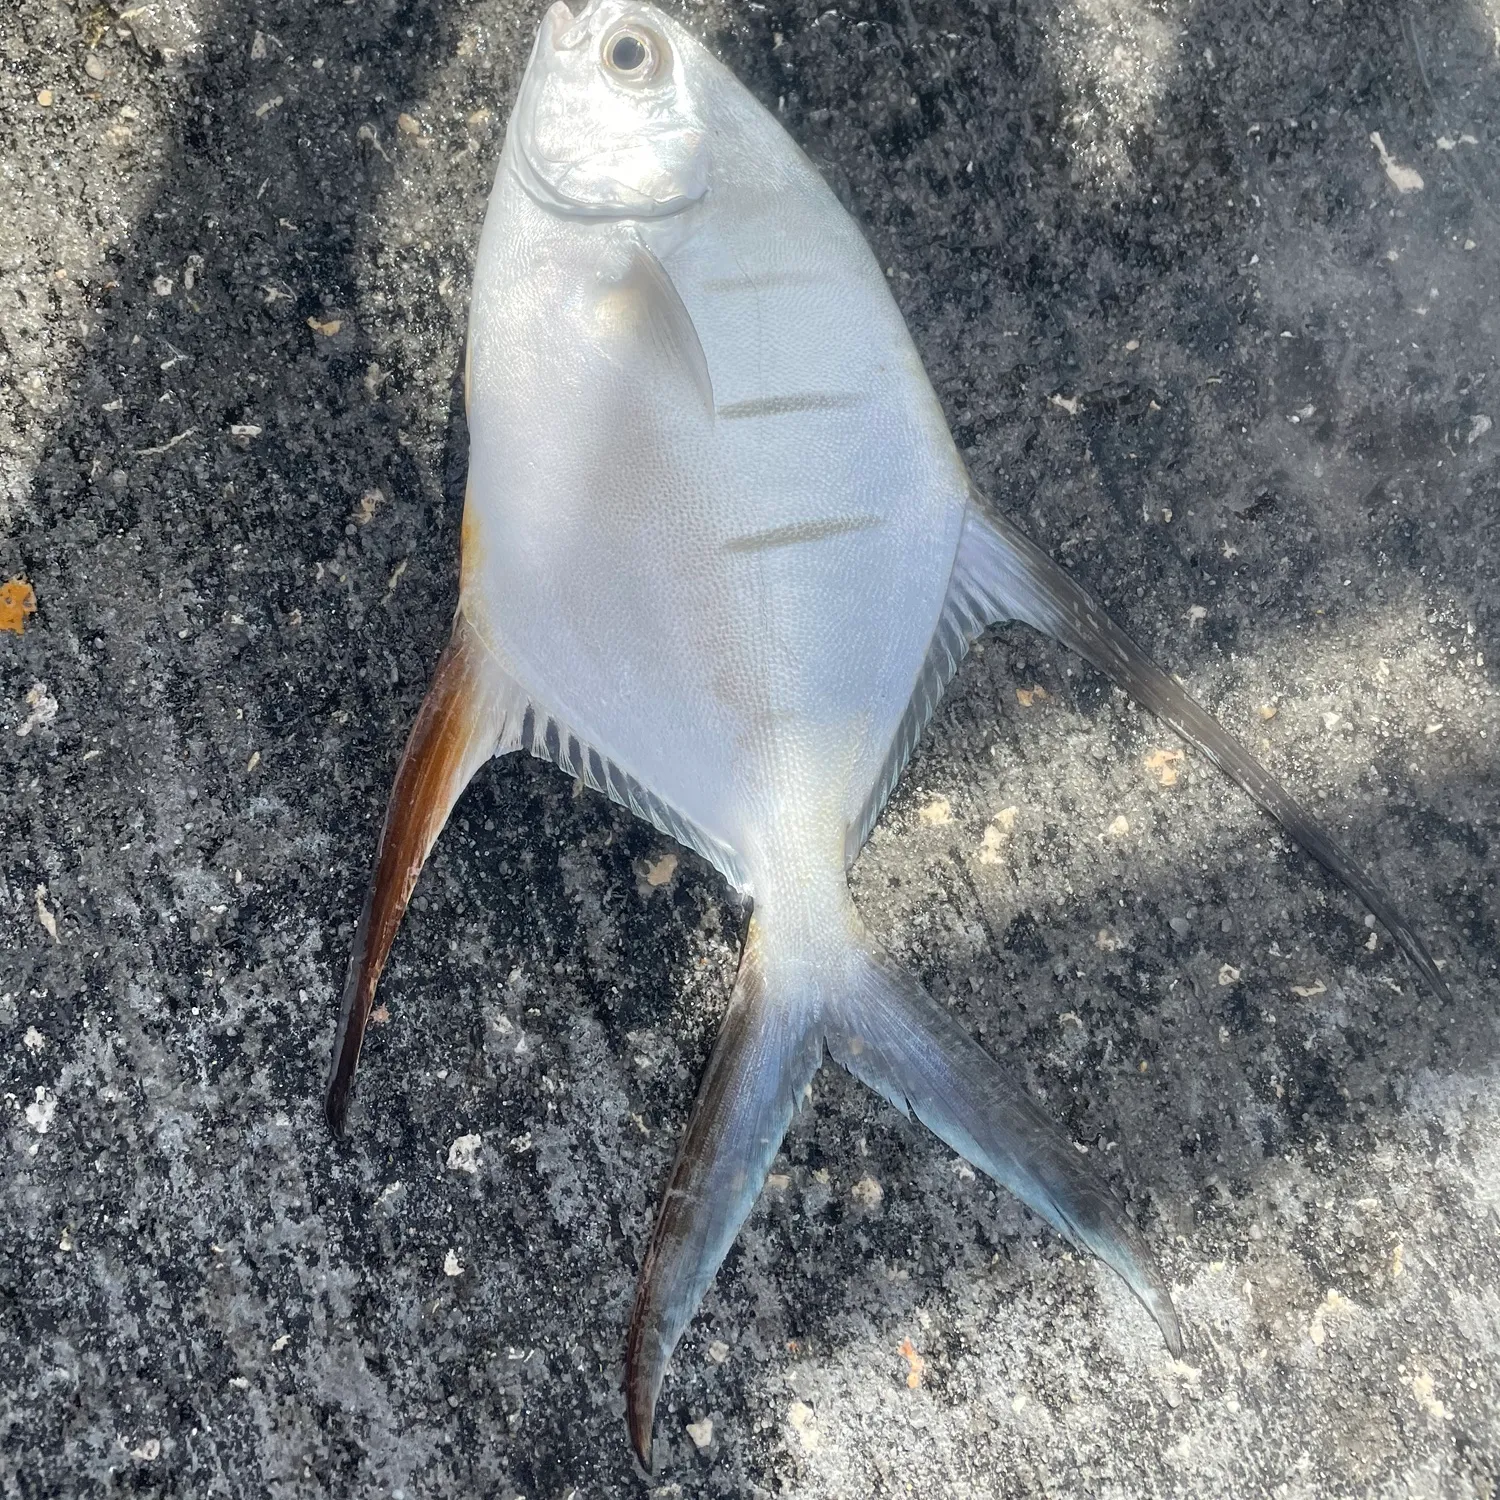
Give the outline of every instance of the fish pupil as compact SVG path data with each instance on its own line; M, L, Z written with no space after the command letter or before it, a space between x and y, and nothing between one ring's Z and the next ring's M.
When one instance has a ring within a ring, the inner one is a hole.
M636 36L627 33L618 37L610 46L609 57L612 66L623 74L635 71L643 65L647 57L647 50L643 42Z

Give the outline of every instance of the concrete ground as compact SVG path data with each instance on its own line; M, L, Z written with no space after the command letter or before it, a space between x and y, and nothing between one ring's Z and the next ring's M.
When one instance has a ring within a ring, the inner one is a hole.
M1287 1496L1494 1496L1500 1473L1500 1136L1496 878L1500 537L1500 13L1494 0L967 0L687 5L684 16L782 117L869 230L976 476L1382 873L1445 963L1454 1002L1435 1003L1355 905L1204 764L1057 648L1014 627L993 633L962 671L854 876L867 922L1026 1080L1125 1190L1174 1284L1190 1347L1177 1364L1120 1285L869 1093L828 1069L667 1378L652 1481L630 1459L619 1391L627 1308L650 1216L728 992L743 915L705 866L539 762L500 762L480 775L436 851L387 973L347 1148L324 1133L319 1100L349 941L395 761L451 614L466 436L456 391L471 259L502 129L540 6L505 0L144 0L12 0L0 13L0 579L28 582L0 596L0 673L0 1490L7 1496Z

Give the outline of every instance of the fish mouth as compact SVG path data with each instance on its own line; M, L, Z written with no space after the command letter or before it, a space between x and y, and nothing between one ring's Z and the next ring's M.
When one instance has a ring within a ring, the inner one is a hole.
M585 45L588 39L588 32L584 24L589 6L585 6L576 16L564 0L555 0L544 15L539 37L539 44L545 44L555 51L571 51Z

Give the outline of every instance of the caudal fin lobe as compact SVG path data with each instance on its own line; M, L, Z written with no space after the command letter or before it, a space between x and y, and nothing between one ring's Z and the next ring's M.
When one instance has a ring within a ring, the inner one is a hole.
M344 991L325 1103L325 1114L331 1130L340 1137L345 1133L353 1080L379 977L420 871L457 798L480 765L518 735L520 725L508 723L512 686L460 613L406 743L387 808L372 882L356 932Z
M873 948L861 954L855 978L827 1004L824 1021L828 1049L835 1060L902 1111L912 1113L966 1160L994 1178L1075 1244L1097 1256L1112 1268L1152 1315L1174 1357L1183 1353L1182 1334L1165 1280L1141 1232L1132 1224L1111 1187L1090 1166L1068 1136L918 984Z
M819 995L804 973L793 979L767 966L761 931L752 919L732 998L658 1212L642 1267L627 1340L626 1373L627 1418L632 1442L644 1468L651 1469L653 1415L668 1359L758 1195L796 1107L822 1058L823 1044L818 1025Z
M733 997L659 1209L641 1271L628 1338L626 1364L627 1417L632 1441L644 1467L651 1467L653 1418L666 1363L757 1196L798 1102L827 1050L848 1070L903 1111L914 1114L970 1163L988 1173L1081 1248L1096 1254L1117 1272L1156 1320L1171 1351L1180 1355L1183 1340L1167 1286L1142 1235L1069 1138L920 987L868 944L850 910L853 942L817 961L768 962L762 931L752 922Z

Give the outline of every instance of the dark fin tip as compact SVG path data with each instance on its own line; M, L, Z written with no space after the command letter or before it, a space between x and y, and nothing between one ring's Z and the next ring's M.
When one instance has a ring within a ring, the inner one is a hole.
M1180 1320L1169 1294L1163 1292L1159 1304L1149 1309L1158 1326L1168 1350L1176 1360L1181 1360L1185 1350L1185 1343Z
M342 1142L348 1139L348 1115L351 1093L348 1083L343 1080L335 1080L328 1088L325 1098L324 1116L329 1129L335 1139Z
M632 1446L643 1470L649 1475L653 1473L653 1448L654 1402L643 1411L632 1394L628 1399L628 1423Z
M1148 656L1104 610L1098 601L1037 545L997 513L976 490L971 514L981 543L966 559L970 580L991 619L1014 618L1029 624L1076 652L1201 753L1225 775L1243 788L1283 829L1294 842L1364 904L1404 952L1420 978L1441 1002L1451 1003L1452 995L1425 943L1400 912L1393 896L1247 749Z
M324 1105L325 1120L335 1137L345 1139L354 1080L380 976L422 866L453 805L475 770L496 750L501 723L498 694L502 689L479 640L460 613L406 742L386 810L376 856L374 873L352 944Z

